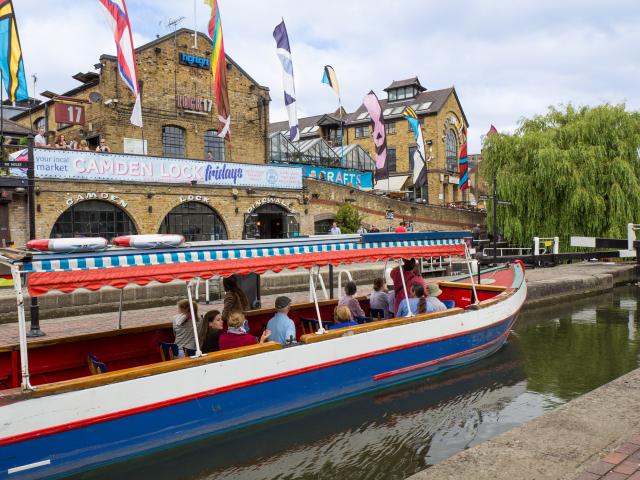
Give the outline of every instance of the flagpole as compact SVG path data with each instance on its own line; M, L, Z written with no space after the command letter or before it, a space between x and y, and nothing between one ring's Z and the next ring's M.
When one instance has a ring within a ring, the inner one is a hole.
M194 0L194 45L194 49L197 49L198 47L197 36L198 38L197 29L197 9L196 0Z
M344 145L343 124L343 111L341 103L341 98L339 95L339 100L340 120L340 124L341 130L340 128L341 138L341 167L345 169L344 152Z

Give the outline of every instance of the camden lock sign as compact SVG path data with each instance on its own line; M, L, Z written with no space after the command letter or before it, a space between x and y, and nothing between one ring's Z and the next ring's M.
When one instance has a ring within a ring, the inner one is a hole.
M283 207L288 211L293 211L289 206L284 200L273 197L266 197L257 201L247 209L247 214L251 214L253 212L258 208L266 204L276 204Z
M189 195L187 196L181 196L179 197L180 203L195 202L205 203L208 204L210 203L210 199L208 197L200 195Z
M207 98L197 97L185 95L176 95L176 104L177 108L182 109L189 112L194 112L211 113L213 104L213 100Z
M92 200L101 200L110 202L115 204L120 207L124 208L128 208L128 202L116 195L108 193L104 193L90 192L91 193L79 194L71 196L65 200L65 204L69 207L75 204L83 201Z

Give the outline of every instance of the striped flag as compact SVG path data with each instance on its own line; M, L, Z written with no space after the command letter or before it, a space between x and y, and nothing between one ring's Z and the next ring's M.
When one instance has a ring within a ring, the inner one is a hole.
M363 99L363 103L368 112L373 124L373 128L372 137L376 148L375 157L376 166L375 179L378 180L389 178L387 160L387 151L386 134L383 113L379 100L374 92L370 91Z
M112 20L112 28L114 32L114 39L116 44L118 67L120 76L128 88L131 90L135 97L135 104L130 119L131 123L139 127L143 127L141 101L138 80L136 61L129 18L126 7L125 0L99 0L101 4L105 7Z
M469 179L467 147L466 128L463 127L462 131L463 143L460 150L459 157L459 181L458 186L460 191L462 191L469 188Z
M274 28L273 36L277 45L277 54L282 66L282 73L285 105L287 110L289 121L289 134L291 142L300 140L296 107L295 87L290 46L287 32L284 20Z
M339 86L336 74L334 70L329 64L324 67L324 72L322 80L322 83L329 85L335 92L340 99L340 93Z
M411 106L407 106L402 112L403 116L407 121L414 133L414 137L417 147L413 155L413 185L418 188L424 186L426 183L426 157L423 136L421 126L417 115L415 111Z
M21 47L13 7L11 0L0 0L0 68L4 85L8 94L8 98L13 102L29 99Z
M208 26L208 32L212 42L212 58L211 65L214 78L214 92L216 100L219 120L222 124L222 128L218 136L224 138L230 138L230 126L231 118L226 75L227 69L220 12L217 0L204 0L205 4L211 7L212 14Z

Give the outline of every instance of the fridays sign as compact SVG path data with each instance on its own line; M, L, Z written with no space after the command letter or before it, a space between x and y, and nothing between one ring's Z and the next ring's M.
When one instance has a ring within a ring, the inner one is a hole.
M199 185L222 186L241 186L261 188L302 189L302 169L298 167L290 167L244 164L199 161L136 155L105 154L93 152L47 149L34 149L35 176L39 179L47 179L124 182L186 184L195 182ZM12 160L27 162L27 150L22 150L11 155ZM26 176L26 168L11 168L11 176Z

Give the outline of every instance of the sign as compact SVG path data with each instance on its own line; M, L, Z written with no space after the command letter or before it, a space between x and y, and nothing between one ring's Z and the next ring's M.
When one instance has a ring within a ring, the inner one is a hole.
M26 166L24 162L20 161L0 161L0 168L25 168Z
M138 139L134 138L123 137L123 149L124 153L129 154L144 155L147 151L147 140Z
M279 205L283 207L289 211L293 211L286 202L286 201L278 198L272 197L266 197L257 201L247 209L247 214L250 214L258 208L266 204L275 204Z
M394 212L392 211L386 211L385 215L385 219L390 221L394 220Z
M183 184L215 186L291 189L298 190L302 189L302 169L298 167L211 162L171 158L116 154L68 150L42 149L34 149L35 175L37 179L77 180L88 181ZM11 160L24 162L26 167L27 149L11 154ZM11 176L26 177L26 168L12 168L9 172Z
M77 125L85 125L85 110L83 105L54 102L55 114L55 121L60 124Z
M186 196L181 196L179 197L180 203L195 202L197 202L209 204L211 202L210 201L209 197L204 196L200 195L190 195Z
M114 194L108 193L103 193L91 192L89 193L81 194L77 194L69 197L65 201L66 206L70 207L76 203L88 200L101 200L108 201L126 209L129 203L118 196Z
M210 113L212 110L213 102L211 99L184 95L176 95L176 106L189 112L195 112Z
M317 166L298 164L294 165L302 168L304 177L322 180L359 189L373 189L373 172L368 172L358 171L336 168L328 168Z
M180 52L179 57L179 63L183 65L199 68L207 70L210 68L210 59L206 57L201 57L189 54L184 52Z

